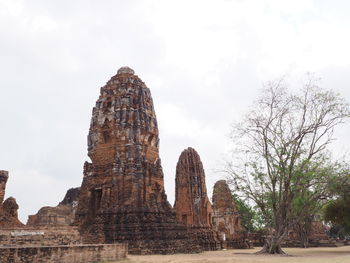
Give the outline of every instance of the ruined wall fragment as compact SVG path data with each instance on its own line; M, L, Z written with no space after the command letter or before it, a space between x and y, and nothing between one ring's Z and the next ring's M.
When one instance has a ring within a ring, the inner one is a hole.
M74 222L77 203L79 191L79 187L75 188L72 188L68 190L63 200L55 207L46 206L41 208L35 215L29 215L28 217L27 226L40 227L49 227L70 226Z
M11 197L8 198L4 201L5 192L6 188L6 184L9 176L8 175L8 171L0 170L0 228L16 227L20 227L24 225L19 221L18 216L18 211L19 207L17 203L15 198Z

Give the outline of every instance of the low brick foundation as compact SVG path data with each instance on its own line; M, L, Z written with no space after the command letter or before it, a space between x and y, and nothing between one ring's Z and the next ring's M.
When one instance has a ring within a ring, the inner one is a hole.
M26 246L56 246L77 245L82 243L81 238L78 231L76 227L43 227L39 228L33 227L24 227L20 228L14 228L0 229L0 247L3 246L21 247Z
M82 263L104 261L113 261L127 257L128 245L126 244L87 244L85 245L52 246L42 246L10 247L0 247L0 262L3 263Z

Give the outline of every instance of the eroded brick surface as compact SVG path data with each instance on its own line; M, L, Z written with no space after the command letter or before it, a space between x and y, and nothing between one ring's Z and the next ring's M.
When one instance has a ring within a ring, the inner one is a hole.
M0 247L0 262L23 263L74 263L99 262L112 261L120 260L127 257L127 244L96 244L94 245L90 244L88 245L55 246L39 246L17 247Z
M82 242L77 227L73 227L69 226L61 227L48 226L44 227L34 227L25 226L21 227L0 228L0 247L3 246L46 246L69 245L78 244Z

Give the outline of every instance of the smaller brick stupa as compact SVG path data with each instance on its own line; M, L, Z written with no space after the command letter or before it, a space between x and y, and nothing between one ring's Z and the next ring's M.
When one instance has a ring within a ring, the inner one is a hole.
M212 199L213 203L213 225L219 234L221 239L226 243L228 247L245 248L250 247L249 243L242 236L242 231L243 229L240 222L240 217L238 212L230 189L225 180L220 180L215 183L213 191L213 195Z
M178 221L189 228L193 232L196 234L201 246L206 250L216 250L222 247L221 246L216 231L213 230L211 221L212 213L213 213L211 204L208 198L205 180L205 175L203 165L197 152L192 148L188 148L182 152L179 158L176 169L176 198L174 206Z

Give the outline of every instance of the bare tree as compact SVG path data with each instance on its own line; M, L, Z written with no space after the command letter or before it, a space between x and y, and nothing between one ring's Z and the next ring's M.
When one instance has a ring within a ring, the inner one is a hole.
M332 91L321 89L310 76L307 81L299 92L295 94L289 92L283 79L275 82L269 82L265 87L260 97L252 109L244 116L243 120L232 128L232 141L237 147L236 152L241 160L235 159L228 163L227 169L231 184L238 191L255 202L265 218L266 223L270 230L264 248L260 253L284 253L281 248L281 244L288 234L288 230L295 226L300 218L304 218L314 206L314 202L324 199L327 195L327 186L328 178L337 172L336 165L330 161L327 149L328 145L333 141L334 128L345 121L350 115L349 104L338 94Z

